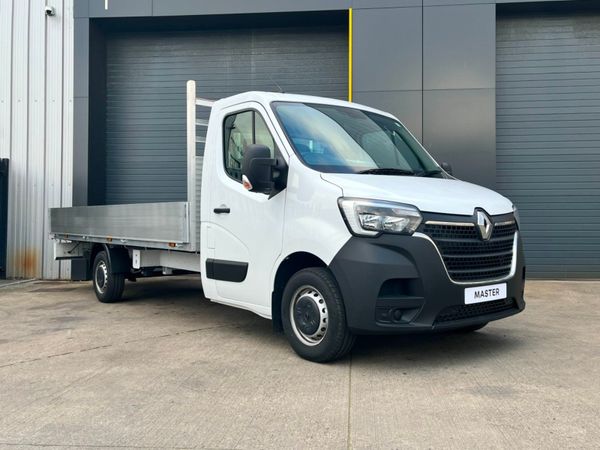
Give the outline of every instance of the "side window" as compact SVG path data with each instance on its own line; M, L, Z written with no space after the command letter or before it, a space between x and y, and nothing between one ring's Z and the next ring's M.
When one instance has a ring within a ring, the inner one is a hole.
M266 125L263 118L256 111L244 111L226 117L224 121L224 163L226 172L234 179L241 182L242 176L242 163L245 148L249 145L254 144L261 144L267 146L271 151L271 156L275 156L276 148L273 138Z
M227 116L224 122L224 131L225 169L230 176L236 180L241 181L242 177L241 169L244 149L249 145L253 143L253 111L247 111L238 114Z
M270 149L271 153L271 157L274 157L274 152L275 146L273 138L265 123L263 118L257 113L255 113L255 143L265 145Z

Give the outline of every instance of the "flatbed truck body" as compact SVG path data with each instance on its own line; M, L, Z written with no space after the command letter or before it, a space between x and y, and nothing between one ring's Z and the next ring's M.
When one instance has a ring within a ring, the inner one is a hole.
M356 335L436 331L453 329L476 330L488 322L522 312L525 269L517 210L509 200L492 191L454 178L448 165L438 164L395 117L382 111L344 101L282 93L249 92L215 101L197 98L195 81L188 81L187 88L187 181L187 201L120 205L85 206L50 209L51 238L55 239L55 259L85 259L97 297L106 303L120 300L126 281L140 277L194 272L201 274L204 295L210 300L249 310L273 321L276 329L283 330L295 351L306 359L322 362L340 358L350 350Z

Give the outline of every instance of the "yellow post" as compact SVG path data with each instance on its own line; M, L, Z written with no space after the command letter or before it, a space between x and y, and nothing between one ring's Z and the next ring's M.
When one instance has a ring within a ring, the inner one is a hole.
M348 19L348 101L352 102L353 85L352 87L353 62L352 58L353 54L352 46L353 36L353 11L351 7L348 11L349 12Z

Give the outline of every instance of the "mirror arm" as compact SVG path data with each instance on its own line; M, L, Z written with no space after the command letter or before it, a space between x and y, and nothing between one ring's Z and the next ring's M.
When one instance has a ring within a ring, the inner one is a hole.
M269 199L273 197L285 189L287 185L287 181L288 167L285 161L280 158L274 158L271 172L272 174L273 188L269 194Z

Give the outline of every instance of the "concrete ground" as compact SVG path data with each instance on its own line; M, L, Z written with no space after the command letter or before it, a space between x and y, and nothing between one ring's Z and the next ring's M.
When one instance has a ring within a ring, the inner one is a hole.
M600 282L528 282L527 291L528 307L523 314L494 323L472 335L453 334L412 337L366 337L359 339L351 356L334 364L320 365L301 360L293 353L282 335L273 334L270 322L248 313L203 300L198 279L152 279L126 286L127 301L111 305L97 303L89 283L32 283L0 289L0 448L12 447L248 448L600 448Z

